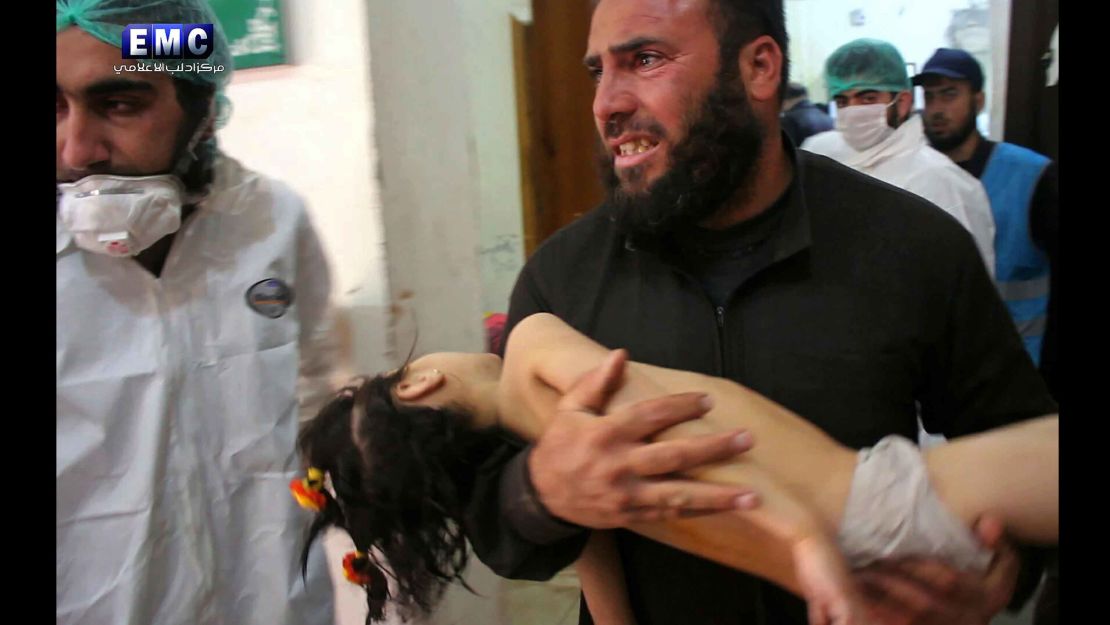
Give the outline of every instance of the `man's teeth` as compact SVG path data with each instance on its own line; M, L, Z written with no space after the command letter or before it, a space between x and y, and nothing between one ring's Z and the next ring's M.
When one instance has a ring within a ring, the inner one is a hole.
M632 141L624 143L619 146L620 154L624 156L646 152L654 146L647 138L643 138L638 141Z

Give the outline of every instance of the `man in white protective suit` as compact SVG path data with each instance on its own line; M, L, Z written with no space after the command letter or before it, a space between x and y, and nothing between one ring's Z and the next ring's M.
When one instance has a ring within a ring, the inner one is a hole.
M306 519L287 489L299 468L294 446L299 419L313 414L330 393L331 366L335 364L328 265L302 200L283 184L250 171L217 150L214 133L226 112L222 91L232 74L230 49L218 23L204 0L57 0L57 92L57 220L56 621L58 625L317 625L334 622L331 586L322 549L309 561L307 591L298 559ZM182 42L210 55L194 62L123 60L120 40L129 25L209 25Z

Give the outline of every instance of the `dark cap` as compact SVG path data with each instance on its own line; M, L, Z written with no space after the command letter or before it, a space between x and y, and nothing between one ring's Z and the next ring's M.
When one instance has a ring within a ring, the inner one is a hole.
M922 85L924 78L931 75L947 77L953 79L970 81L973 92L981 92L983 85L983 76L981 68L977 60L964 50L945 48L939 48L925 64L921 72L912 79L913 85Z

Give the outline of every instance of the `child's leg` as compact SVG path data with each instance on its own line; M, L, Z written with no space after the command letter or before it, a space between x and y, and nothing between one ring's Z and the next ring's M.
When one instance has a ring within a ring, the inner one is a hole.
M613 536L610 531L593 531L585 548L575 565L590 614L595 625L634 625L635 621L628 598L622 566Z

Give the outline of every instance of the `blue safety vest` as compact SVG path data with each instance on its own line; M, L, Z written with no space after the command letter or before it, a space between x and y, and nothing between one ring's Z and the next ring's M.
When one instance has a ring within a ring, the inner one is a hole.
M996 279L999 291L1034 362L1039 365L1041 348L1045 327L1050 281L1050 269L1047 256L1034 244L1030 231L1030 207L1037 184L1044 170L1050 162L1048 158L1023 147L1001 142L996 145L981 177L981 181L989 197L995 224Z

